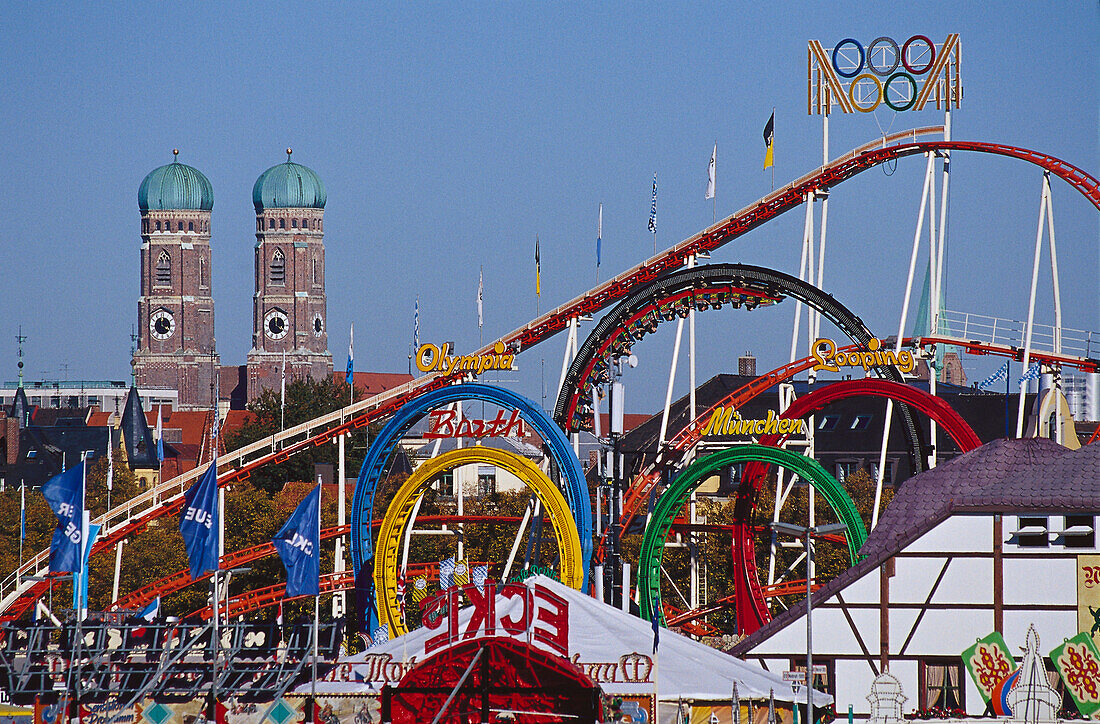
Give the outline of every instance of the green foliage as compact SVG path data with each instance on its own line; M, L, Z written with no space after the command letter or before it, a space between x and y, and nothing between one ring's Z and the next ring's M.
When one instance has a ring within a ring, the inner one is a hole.
M253 413L254 418L234 432L226 435L224 442L227 450L234 450L276 434L282 429L287 429L345 407L350 400L347 384L334 382L331 378L319 380L304 378L287 383L284 412L279 391L266 389L248 405L248 410ZM282 464L262 466L251 474L252 481L258 487L274 495L287 482L313 480L315 463L336 464L338 452L335 443L310 448L300 452ZM346 449L348 470L357 470L368 447L368 436L365 431L352 434Z

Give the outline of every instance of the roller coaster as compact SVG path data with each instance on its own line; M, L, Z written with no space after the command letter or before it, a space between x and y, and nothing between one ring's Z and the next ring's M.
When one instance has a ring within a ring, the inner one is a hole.
M474 354L486 354L499 345L517 355L576 325L576 321L615 308L598 323L566 371L554 411L558 430L540 429L566 481L565 497L582 551L584 587L588 587L589 561L600 562L605 546L592 544L591 503L562 433L592 428L592 390L608 380L608 368L616 359L629 355L631 345L665 321L724 305L749 309L771 306L791 296L829 319L854 342L846 351L861 349L874 336L858 317L826 293L803 280L771 270L743 265L717 265L678 270L863 172L888 162L920 154L930 158L956 152L991 154L1029 163L1066 182L1100 210L1100 183L1091 174L1052 156L1021 148L990 143L921 139L944 131L938 125L892 134L857 148L499 338ZM218 457L218 485L242 481L260 467L277 463L375 422L390 420L393 426L384 448L365 466L356 489L352 524L324 530L324 539L351 535L355 569L373 555L372 530L382 523L374 513L373 486L397 440L427 398L437 404L465 398L472 375L436 372ZM852 518L841 487L809 459L772 447L781 441L771 437L688 465L661 501L661 512L647 529L639 576L639 603L645 615L653 603L665 535L680 524L675 517L702 472L735 459L750 461L737 496L737 521L733 527L733 553L740 576L735 596L720 603L734 605L745 632L765 623L769 615L751 551L753 509L763 470L752 462L785 465L823 489L840 516ZM882 379L830 385L830 392L796 401L785 415L808 414L842 395L877 395L898 401L913 467L920 470L929 454L911 410L924 412L947 430L962 450L978 445L977 436L939 400L913 393L891 366L875 370ZM180 511L185 490L205 471L201 468L187 472L109 510L93 522L103 527L90 555L101 555L155 521ZM993 355L1092 372L1100 371L1100 362L1087 347L1081 354L1017 344L939 334L896 341L898 345L919 349L950 344L969 354ZM691 461L710 410L699 413L683 430L673 430L653 461L631 481L623 499L623 521L630 522L665 471ZM15 621L48 590L48 550L36 553L0 584L0 621ZM813 366L812 356L780 367L727 396L718 405L736 406ZM122 595L112 607L130 609L193 583L185 570ZM231 598L226 612L232 617L280 601L284 587L278 585ZM225 554L221 566L230 568L271 554L270 544ZM323 575L322 593L352 588L353 572ZM854 560L861 536L859 518L848 520L847 542ZM713 609L714 605L666 617L670 623L685 624ZM563 552L570 534L558 532ZM453 517L436 517L429 522L454 521ZM503 515L496 522L517 522Z

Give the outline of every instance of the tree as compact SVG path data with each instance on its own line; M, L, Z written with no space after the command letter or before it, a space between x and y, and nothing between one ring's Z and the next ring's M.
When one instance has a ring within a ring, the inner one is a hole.
M234 432L226 435L224 443L227 450L234 450L265 438L270 438L282 429L288 429L328 413L342 409L348 398L348 389L345 383L336 383L330 378L319 380L300 378L286 385L285 410L278 391L267 389L247 406L254 418ZM336 464L338 452L335 445L321 445L300 452L281 464L264 466L252 472L251 479L256 486L270 494L276 492L289 481L313 481L315 463ZM364 432L352 433L347 461L349 469L355 469L361 461L368 444L368 434Z

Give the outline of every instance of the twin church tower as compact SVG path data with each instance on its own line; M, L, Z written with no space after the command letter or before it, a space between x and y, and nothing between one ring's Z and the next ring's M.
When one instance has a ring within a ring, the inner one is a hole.
M217 405L222 371L215 343L211 245L212 184L199 170L177 161L150 171L137 190L141 220L141 272L137 347L132 361L138 386L177 389L180 409L211 409ZM255 276L252 342L245 367L248 400L254 399L265 388L279 389L285 359L287 378L308 377L323 379L332 375L332 357L328 350L324 242L324 210L327 192L315 171L291 161L291 150L287 149L287 161L267 169L255 182L252 195L256 214Z

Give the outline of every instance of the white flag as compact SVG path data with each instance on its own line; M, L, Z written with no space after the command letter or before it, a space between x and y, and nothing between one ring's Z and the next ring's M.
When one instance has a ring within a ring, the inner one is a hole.
M711 199L715 197L716 173L716 142L712 154L708 168L708 181L705 195L705 199Z
M479 269L479 282L477 296L477 306L478 324L480 330L483 325L483 272Z
M114 469L113 452L113 447L111 441L111 428L109 425L107 429L108 434L107 443L107 453L108 465L106 481L106 487L109 492L113 489L113 473Z

